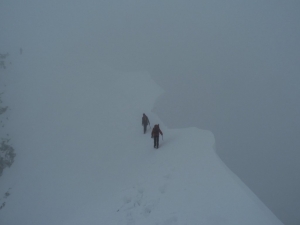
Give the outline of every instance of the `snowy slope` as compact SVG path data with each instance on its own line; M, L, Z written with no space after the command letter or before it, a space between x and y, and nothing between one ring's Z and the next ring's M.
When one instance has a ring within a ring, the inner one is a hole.
M127 73L116 71L103 65L95 58L80 58L69 60L66 54L55 57L29 52L26 57L20 56L12 56L14 64L6 73L5 79L8 87L5 93L5 100L10 106L9 116L10 120L8 129L17 153L16 161L11 168L6 170L0 180L0 196L10 189L10 196L5 200L6 204L0 211L0 224L11 225L21 224L28 225L123 224L163 224L248 225L258 224L271 225L282 224L235 175L230 172L219 159L214 150L214 138L212 133L194 128L175 130L168 129L151 111L156 98L164 91L154 83L149 74L142 72ZM164 134L164 138L159 149L154 149L149 129L147 135L142 133L141 118L143 112L149 116L151 124L159 123Z

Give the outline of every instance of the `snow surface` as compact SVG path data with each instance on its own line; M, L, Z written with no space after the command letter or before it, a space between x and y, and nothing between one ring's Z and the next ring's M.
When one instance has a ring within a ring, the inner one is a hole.
M22 55L12 57L13 64L3 72L3 80L7 86L3 99L10 109L6 114L9 118L9 124L5 129L10 135L17 154L15 162L11 168L5 170L0 180L0 191L1 203L5 201L5 206L0 211L0 224L7 225L39 225L122 224L165 225L178 224L233 225L282 224L242 182L221 162L214 149L215 138L211 132L194 128L180 129L168 129L151 110L157 97L164 92L151 78L147 72L120 72L102 64L94 57L79 57L70 61L67 54L54 57L45 53L37 54L29 51L26 56ZM158 150L154 149L149 128L147 133L143 135L141 123L142 113L147 113L152 126L158 122L164 135ZM1 197L8 191L10 195L6 198Z

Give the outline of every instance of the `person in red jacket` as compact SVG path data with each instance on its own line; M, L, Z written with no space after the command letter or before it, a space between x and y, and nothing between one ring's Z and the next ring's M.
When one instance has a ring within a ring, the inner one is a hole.
M154 148L157 148L158 150L159 146L159 135L160 133L163 137L163 134L159 127L159 124L156 124L153 128L152 130L151 137L154 138Z

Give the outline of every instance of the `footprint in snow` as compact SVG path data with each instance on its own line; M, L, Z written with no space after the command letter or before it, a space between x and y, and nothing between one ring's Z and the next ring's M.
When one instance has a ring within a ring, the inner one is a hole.
M166 220L163 224L164 225L176 225L177 223L177 217L175 216L172 217Z
M160 199L155 200L157 201L153 201L144 206L142 214L145 216L143 217L148 217L155 208L159 202Z
M167 184L162 185L164 186L159 187L159 191L162 195L163 194L165 193L167 188Z

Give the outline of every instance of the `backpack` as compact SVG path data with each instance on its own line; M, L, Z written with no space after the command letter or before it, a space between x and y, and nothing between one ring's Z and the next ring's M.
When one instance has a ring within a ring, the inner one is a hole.
M158 125L155 125L153 128L152 134L155 136L159 135L159 131L160 129Z

